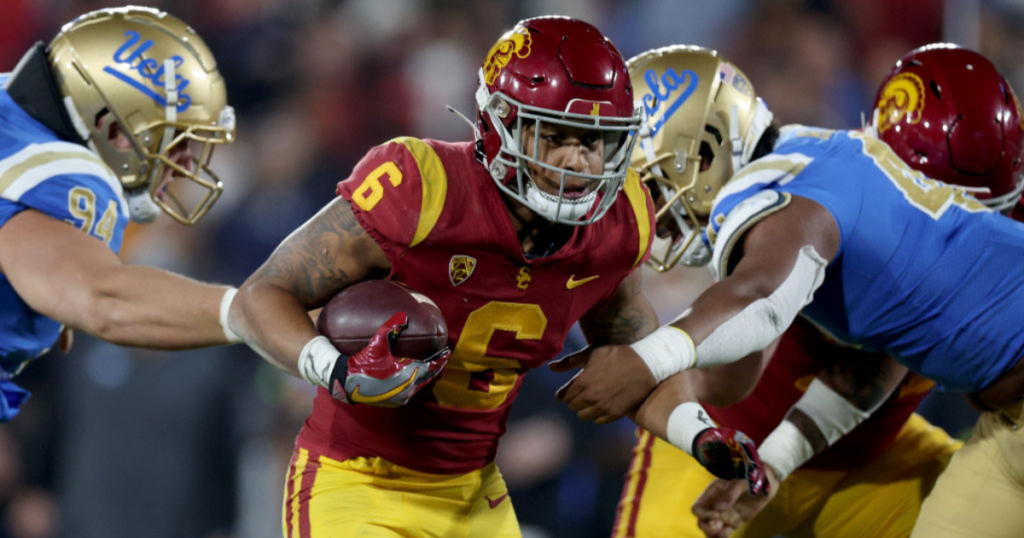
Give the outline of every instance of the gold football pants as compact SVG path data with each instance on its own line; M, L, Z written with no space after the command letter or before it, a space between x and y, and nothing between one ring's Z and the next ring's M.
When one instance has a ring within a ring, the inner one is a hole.
M841 538L904 538L909 536L922 502L938 476L960 444L916 414L910 418L882 457L861 468L846 470L797 470L783 483L774 499L756 518L732 535L743 538L770 538L781 534L791 538L816 537ZM713 479L692 457L641 429L634 459L629 471L612 537L617 538L704 538L690 509L692 504Z
M283 517L284 538L520 538L521 534L507 488L495 464L491 464L482 469L461 475L443 475L424 473L405 468L378 458L355 458L343 461L312 455L306 449L299 449L293 457L286 483Z

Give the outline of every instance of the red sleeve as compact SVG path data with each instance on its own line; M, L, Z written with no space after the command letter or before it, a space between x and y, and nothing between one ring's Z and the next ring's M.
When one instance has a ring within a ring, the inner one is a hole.
M378 243L392 262L411 245L419 224L423 197L423 182L420 171L420 166L410 149L410 144L425 144L419 140L402 138L393 140L371 149L355 167L351 175L337 185L337 193L350 203L355 216L362 226Z

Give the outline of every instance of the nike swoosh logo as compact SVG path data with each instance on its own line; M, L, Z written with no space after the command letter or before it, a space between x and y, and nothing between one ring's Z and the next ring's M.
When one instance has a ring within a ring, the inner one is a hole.
M485 498L488 502L491 509L495 509L504 499L508 497L508 493L506 493L493 500L485 496Z
M411 385L416 378L418 371L418 366L407 381L395 388L380 395L367 397L360 394L358 384L349 397L352 401L359 403L379 403L399 394Z
M596 275L579 280L574 280L575 275L571 275L566 284L566 289L571 290L595 279L599 278L599 275Z

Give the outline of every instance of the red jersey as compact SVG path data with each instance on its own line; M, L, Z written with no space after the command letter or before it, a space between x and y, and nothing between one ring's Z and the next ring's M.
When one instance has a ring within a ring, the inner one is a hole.
M623 279L644 262L649 253L654 213L650 195L632 170L620 195L602 219L588 226L576 227L568 243L548 257L526 259L501 193L487 171L475 158L473 144L400 138L372 149L338 187L338 193L350 202L360 224L377 241L392 263L391 277L430 297L440 308L448 324L451 358L439 377L401 408L341 404L320 388L311 413L298 437L298 446L338 460L361 456L378 456L393 463L419 471L437 473L463 473L482 468L493 460L511 407L526 371L538 367L559 354L570 327L589 311L614 295Z
M753 393L741 402L724 408L706 407L710 416L718 423L743 431L758 444L781 422L792 405L796 403L824 364L822 359L855 360L863 351L829 342L813 325L799 318L784 335ZM912 372L903 381L895 397L891 397L869 418L825 451L811 459L803 468L832 470L859 467L877 458L891 443L920 402L934 386L933 382Z

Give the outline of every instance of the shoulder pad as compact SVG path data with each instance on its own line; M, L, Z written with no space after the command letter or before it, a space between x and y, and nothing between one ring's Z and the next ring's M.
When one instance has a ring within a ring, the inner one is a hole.
M754 224L787 206L791 199L790 195L773 190L761 190L738 204L730 211L721 224L715 238L712 256L711 267L716 279L721 279L728 275L728 266L732 251L736 244Z
M412 137L400 137L374 148L357 164L350 177L338 185L337 192L351 203L362 225L392 244L403 249L415 246L424 240L434 228L442 212L447 194L447 176L443 163L434 148L426 142Z

